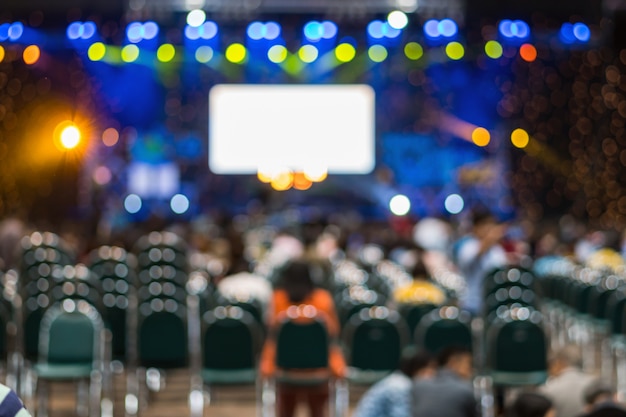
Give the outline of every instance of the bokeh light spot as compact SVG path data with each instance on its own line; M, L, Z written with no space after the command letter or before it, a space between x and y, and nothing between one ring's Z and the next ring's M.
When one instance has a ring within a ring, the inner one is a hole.
M28 65L32 65L36 63L39 59L41 54L39 47L36 45L31 45L27 47L26 47L23 52L23 58L24 62Z
M306 190L312 187L312 181L307 178L303 173L299 172L294 174L293 181L293 187L298 190Z
M378 62L376 63L382 62L387 58L388 54L387 50L384 46L380 45L372 45L368 50L368 55L370 59L374 62Z
M450 59L455 60L459 60L464 57L465 51L463 45L458 42L449 42L445 48L446 54Z
M102 141L105 146L110 147L111 147L117 144L119 140L119 133L115 128L111 127L104 130L102 136Z
M132 44L131 45L127 45L123 48L122 49L121 53L121 57L124 62L130 63L136 61L138 58L140 53L139 49L136 45Z
M0 62L2 62L5 56L5 52L4 48L0 45Z
M419 60L423 55L423 48L419 43L415 42L410 42L405 45L404 52L407 58L411 60Z
M348 43L340 43L335 49L335 55L338 61L345 63L350 61L354 58L356 54L356 50L354 46Z
M104 185L108 184L111 180L112 178L112 174L109 168L105 166L100 166L95 169L92 177L94 182L99 185Z
M472 141L475 145L483 147L488 145L490 142L490 134L488 130L482 127L477 127L479 128L474 129L472 133Z
M311 45L303 45L298 51L298 55L301 61L305 63L311 63L315 61L318 57L319 53L318 49L315 46Z
M182 194L176 194L171 198L170 202L170 206L173 212L177 214L181 214L185 213L189 209L190 203L188 197Z
M242 63L246 59L247 53L245 46L239 43L233 43L227 47L225 54L227 60L233 63Z
M171 44L163 44L158 48L157 52L157 56L158 60L165 63L168 62L172 61L175 56L176 52L174 46Z
M458 214L463 210L464 206L464 201L462 197L458 194L451 194L446 197L444 202L444 206L447 212L451 214Z
M140 197L138 195L134 194L129 194L124 200L124 207L127 212L131 214L134 214L140 211L142 206L142 201Z
M267 54L270 61L274 63L281 63L285 61L287 57L287 48L282 45L275 45L270 48L269 49Z
M498 42L494 40L489 40L485 45L485 52L488 57L493 59L497 59L501 57L503 53L503 49L501 44Z
M534 62L537 57L537 51L535 47L533 45L529 44L523 44L520 48L519 52L522 59L528 62Z
M408 18L406 14L401 11L397 10L389 13L387 17L387 21L390 27L397 29L402 29L406 27L408 23Z
M199 9L194 9L196 10L191 10L187 15L187 16L186 20L188 25L192 27L198 27L202 25L205 21L206 19L206 14L203 10Z
M290 189L293 185L293 174L289 171L283 171L273 176L273 177L270 183L273 189L279 191L284 191Z
M406 195L398 194L391 198L389 204L389 208L392 213L397 216L404 216L410 211L411 205L410 201Z
M519 128L513 131L511 135L511 143L516 147L521 149L525 148L528 144L530 140L529 134L523 129Z
M198 48L195 53L195 59L200 63L207 63L213 58L214 54L214 53L213 49L209 46L204 45L199 47Z
M96 42L89 47L88 52L88 56L90 60L95 61L99 61L103 59L106 53L106 46L101 42Z

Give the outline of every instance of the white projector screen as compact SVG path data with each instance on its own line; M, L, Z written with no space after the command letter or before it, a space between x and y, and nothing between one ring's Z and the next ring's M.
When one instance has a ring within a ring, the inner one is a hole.
M293 171L302 171L312 167L326 169L329 173L342 174L367 174L375 168L375 94L372 88L366 85L265 85L221 84L211 88L209 95L209 166L212 172L219 174L255 174L261 169L289 169Z

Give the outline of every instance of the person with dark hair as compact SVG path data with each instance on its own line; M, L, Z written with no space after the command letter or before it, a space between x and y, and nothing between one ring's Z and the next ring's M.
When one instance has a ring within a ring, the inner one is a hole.
M472 377L472 353L467 347L449 347L442 350L437 356L437 361L439 368L434 378L417 380L412 389L412 417L475 417L479 415L478 405L474 395L473 388L470 382Z
M506 409L505 416L508 417L553 417L556 415L556 411L550 399L540 393L530 392L521 392L515 399L510 406Z
M337 339L340 327L332 296L327 290L315 287L311 275L309 262L301 260L292 260L283 266L279 279L279 285L273 293L272 299L267 314L268 327L270 335L274 334L277 329L279 316L293 306L310 305L325 318L325 322L330 340ZM327 383L317 386L305 387L277 384L277 417L293 417L299 400L304 400L309 408L311 417L322 417L326 414L327 402L329 394ZM276 372L276 347L275 340L268 336L261 355L260 372L263 377L271 377ZM329 369L335 378L344 378L346 370L345 361L342 352L336 344L331 343L329 354Z
M31 417L31 415L28 411L24 406L22 401L14 391L6 385L0 384L0 417Z
M398 370L374 384L361 398L352 417L406 417L410 416L412 383L415 378L426 378L431 376L434 371L433 361L428 353L407 348L403 353L399 363Z
M615 391L612 386L608 385L599 379L597 379L585 389L583 393L583 399L585 406L586 413L580 417L626 417L626 410L622 405L617 403L616 398Z

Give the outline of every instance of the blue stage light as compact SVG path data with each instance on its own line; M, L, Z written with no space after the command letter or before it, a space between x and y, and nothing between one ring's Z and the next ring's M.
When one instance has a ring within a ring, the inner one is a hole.
M218 31L218 27L216 23L212 21L206 21L203 25L198 28L198 32L200 37L205 40L209 40L215 38L217 35Z
M196 27L187 25L185 28L184 33L185 33L185 37L190 40L198 40L200 37L200 27Z
M402 31L399 29L394 28L390 26L388 22L384 22L383 25L382 30L383 36L391 39L396 38L401 35Z
M369 35L370 36L375 39L380 39L384 37L385 36L384 31L384 22L383 22L379 20L375 20L371 22L370 22L367 27L367 31Z
M9 40L14 41L18 40L22 35L24 31L24 27L22 23L20 22L16 22L12 24L11 24L8 30L8 36Z
M589 28L586 24L582 23L578 22L580 23L575 23L573 26L573 34L576 39L581 42L588 42L590 39L591 33Z
M560 38L563 43L568 44L572 44L576 41L576 37L574 35L573 25L570 23L565 23L561 26L560 33Z
M9 37L9 31L10 25L9 23L5 23L0 25L0 41L6 41Z
M317 41L321 39L324 33L324 29L322 24L317 21L310 21L305 25L303 29L304 35L309 41Z
M126 33L127 39L132 43L136 43L140 42L143 38L143 25L138 22L132 22L127 26Z
M440 36L439 27L438 29L439 22L436 20L433 19L426 21L423 27L424 33L427 37L432 38L436 38Z
M512 32L511 25L512 27L512 21L507 19L501 20L498 26L499 32L503 37L507 38L511 38L514 36Z
M265 26L262 22L254 21L248 25L246 32L248 37L253 40L259 40L263 39L264 36Z
M159 32L159 28L158 26L155 22L149 21L145 23L144 23L142 28L143 38L143 39L147 40L151 40L155 38L158 34Z
M338 28L336 24L334 22L330 21L325 21L321 24L323 29L322 31L323 33L322 37L325 39L330 39L334 38L337 34L338 32Z
M96 35L97 29L96 25L93 21L89 21L82 24L82 32L80 37L85 40L91 39L92 38Z
M280 36L281 32L281 28L279 24L275 22L268 22L265 24L264 31L264 35L265 39L269 40L273 40L278 38Z
M527 23L523 21L519 20L516 20L512 22L511 27L511 32L513 36L520 39L524 39L528 37L530 33L530 29Z
M72 22L68 27L66 32L68 39L73 40L77 39L81 36L82 28L82 22Z
M440 21L437 25L437 29L440 35L448 38L453 37L458 33L458 29L457 23L450 19L446 18Z

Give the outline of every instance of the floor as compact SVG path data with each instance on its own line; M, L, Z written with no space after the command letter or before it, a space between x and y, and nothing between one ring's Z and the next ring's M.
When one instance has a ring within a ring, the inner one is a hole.
M190 415L190 410L188 406L189 376L188 371L168 371L164 379L164 384L159 392L151 392L146 407L141 408L140 417L186 417ZM257 416L256 391L255 387L228 387L215 389L211 393L211 404L205 404L204 411L204 417L252 417ZM72 383L53 383L49 389L49 417L73 417L78 415L76 409L76 385ZM119 374L113 376L114 417L125 417L124 408L124 399L126 387L126 378L124 374ZM350 399L349 416L365 388L353 387L350 391ZM304 409L299 409L295 417L304 417L308 415ZM34 410L35 405L29 405L29 409Z

